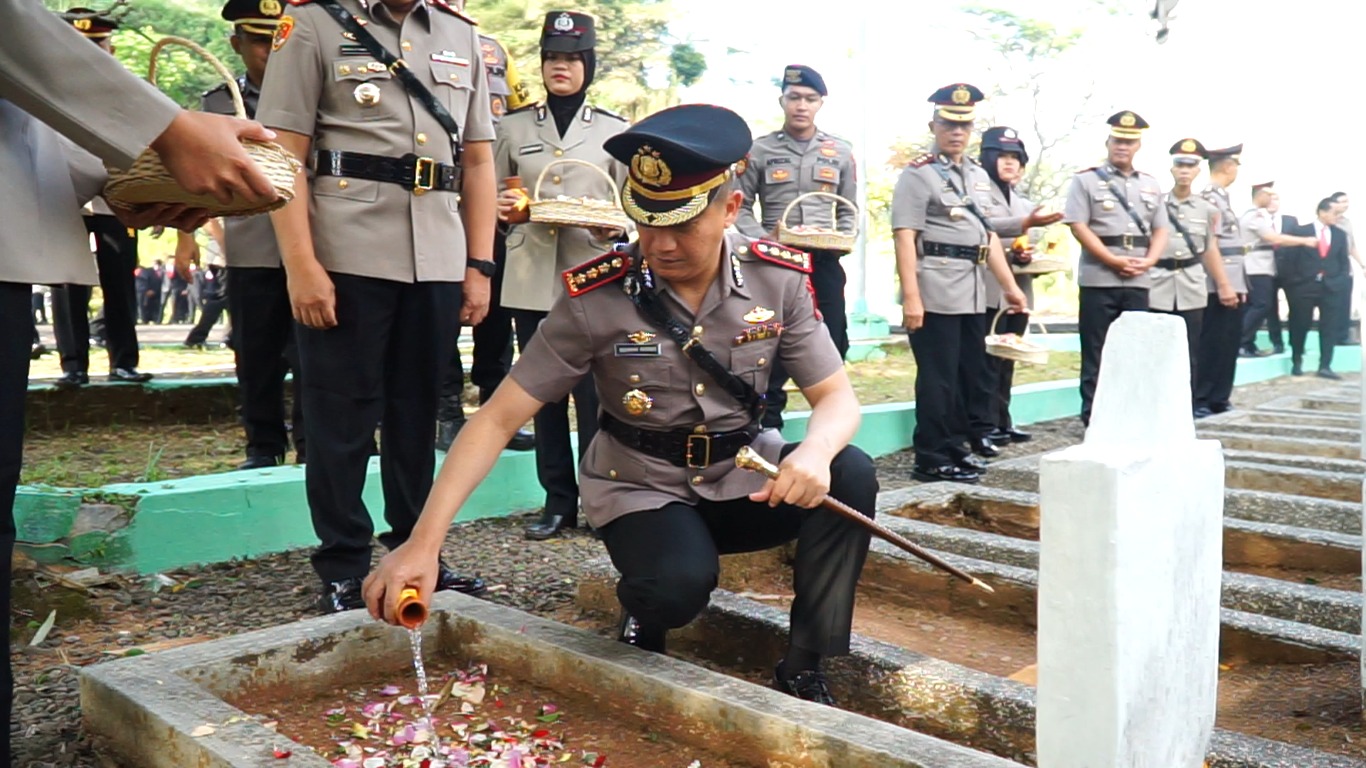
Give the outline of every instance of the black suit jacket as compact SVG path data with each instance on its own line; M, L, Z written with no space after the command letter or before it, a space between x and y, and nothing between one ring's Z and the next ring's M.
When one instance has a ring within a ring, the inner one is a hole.
M1350 291L1352 281L1346 232L1334 225L1331 229L1331 242L1326 258L1320 257L1317 247L1294 246L1277 249L1277 262L1278 276L1286 290L1321 285L1327 292ZM1284 234L1291 235L1316 237L1314 223L1284 227Z

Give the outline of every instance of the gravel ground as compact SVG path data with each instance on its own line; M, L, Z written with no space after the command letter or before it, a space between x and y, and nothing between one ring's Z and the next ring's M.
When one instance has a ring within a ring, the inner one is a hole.
M153 650L173 644L211 639L284 623L313 614L312 602L316 583L304 550L259 559L167 573L176 583L154 591L147 581L128 581L92 588L87 597L45 584L42 574L26 571L15 574L15 608L12 618L17 649L10 655L15 668L15 717L11 730L17 768L72 766L103 768L109 764L94 751L80 729L78 674L81 667L127 653L134 648ZM491 585L489 600L541 614L550 614L572 602L577 569L586 560L604 553L601 544L582 531L546 543L527 543L519 533L529 516L476 521L453 529L446 548L447 561L479 572ZM1082 431L1076 418L1031 426L1035 440L1008 448L1004 456L1019 456L1058 448L1081 440ZM1237 403L1247 406L1292 393L1325 388L1331 383L1311 378L1285 378L1239 389ZM912 454L904 452L880 458L878 466L884 490L908 485ZM39 648L26 647L35 629L53 607L58 609L58 623Z

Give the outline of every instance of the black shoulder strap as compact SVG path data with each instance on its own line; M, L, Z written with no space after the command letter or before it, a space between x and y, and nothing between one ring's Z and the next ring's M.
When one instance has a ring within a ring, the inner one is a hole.
M445 107L441 105L431 92L411 71L406 61L395 56L374 38L356 18L335 0L314 0L320 5L376 59L381 62L426 109L437 121L448 134L451 142L454 162L458 172L461 165L462 145L458 123Z
M761 419L766 409L766 395L757 391L750 383L733 373L709 350L704 347L697 338L692 336L689 328L672 316L659 298L650 287L651 282L642 272L638 262L632 266L626 278L626 292L637 309L654 325L667 333L682 349L689 359L748 410L756 422Z
M937 159L930 164L945 183L963 200L966 207L982 224L989 239L989 235L995 231L983 212L979 210L975 200L964 191L960 191L950 175Z
M1178 209L1168 200L1167 205L1170 223L1181 234L1189 248L1192 256L1199 258L1203 252L1198 249L1190 232L1180 221L1178 214Z
M1127 198L1115 184L1109 172L1100 167L1091 169L1107 186L1116 197L1121 205L1136 224L1143 236L1147 237L1151 234L1146 223L1142 219L1134 210Z

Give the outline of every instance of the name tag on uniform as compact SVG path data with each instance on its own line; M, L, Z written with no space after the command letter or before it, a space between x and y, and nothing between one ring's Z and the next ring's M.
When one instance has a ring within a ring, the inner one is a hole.
M989 191L990 187L990 182L978 182L974 184L974 189L978 191Z
M526 155L544 152L544 144L525 145L519 148L518 155Z
M365 46L357 44L341 44L339 47L339 53L343 56L368 56L369 54Z
M647 343L643 344L631 343L619 343L614 346L614 357L634 358L647 357L658 357L662 355L661 347L661 343Z
M772 157L765 160L765 166L769 166L785 164L791 164L791 158L787 157Z
M774 321L755 325L745 329L733 338L733 346L739 346L749 343L779 337L783 330L783 323Z
M430 57L432 61L459 66L469 66L470 62L467 58L460 57L451 51L442 51L438 53L433 53Z

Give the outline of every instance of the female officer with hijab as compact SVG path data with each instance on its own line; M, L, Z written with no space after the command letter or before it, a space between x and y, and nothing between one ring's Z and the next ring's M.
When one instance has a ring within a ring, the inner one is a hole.
M552 11L546 15L541 38L541 72L546 92L546 101L508 114L500 124L494 153L501 192L498 200L500 225L507 229L507 254L501 300L514 319L519 348L524 349L564 288L560 273L612 249L620 232L526 222L525 193L534 193L537 180L545 173L539 191L540 199L572 198L615 199L616 191L625 180L626 170L603 149L604 141L627 128L627 120L590 105L586 98L596 70L594 18L574 11ZM541 520L526 529L528 539L546 539L577 523L578 489L570 441L567 398L545 405L534 418L538 478L547 495ZM598 403L591 378L587 376L573 391L577 414L579 450L585 451L596 432ZM614 179L615 187L594 169L562 160L581 160L607 172ZM519 178L524 191L507 182Z

